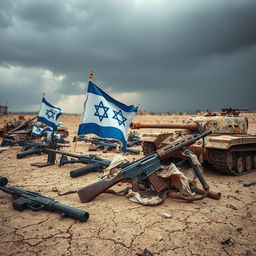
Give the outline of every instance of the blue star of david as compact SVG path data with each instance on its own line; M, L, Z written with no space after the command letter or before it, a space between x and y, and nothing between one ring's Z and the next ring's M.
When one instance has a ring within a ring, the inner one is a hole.
M55 113L54 113L52 109L49 110L48 108L46 114L48 118L48 119L53 118L54 118Z
M112 118L117 120L120 127L123 123L123 126L125 126L125 121L128 119L124 117L121 110L118 111L118 112L114 110L113 109L114 115ZM119 118L118 116L120 116L120 120Z
M107 112L109 109L109 107L104 106L102 101L100 101L99 105L93 105L95 106L96 112L95 111L94 116L98 116L100 121L101 122L104 118L108 118ZM100 114L100 112L102 113L102 111L99 112L100 109L102 109L104 113L102 114Z

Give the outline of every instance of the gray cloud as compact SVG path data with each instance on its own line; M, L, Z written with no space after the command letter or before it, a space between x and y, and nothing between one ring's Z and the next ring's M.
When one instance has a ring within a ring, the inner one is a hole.
M111 92L138 92L141 96L141 107L154 111L193 111L206 108L219 109L224 106L256 108L252 95L255 91L254 86L256 79L255 71L256 49L256 2L252 0L240 1L236 0L196 1L159 1L151 4L146 1L119 1L115 0L101 1L44 1L21 0L17 1L0 1L0 8L0 60L1 66L11 66L52 71L55 76L62 75L66 77L60 83L56 83L49 94L57 101L68 95L79 95L85 92L80 83L88 80L88 71L92 69L96 70L95 80L99 82L103 88L111 88ZM7 88L5 79L0 77L1 95L17 107L35 104L35 100L25 100L26 91L23 98L11 92L11 85ZM22 89L30 91L36 83L40 93L44 90L44 84L35 76L26 72L28 79L27 83L20 87L19 95L23 94Z

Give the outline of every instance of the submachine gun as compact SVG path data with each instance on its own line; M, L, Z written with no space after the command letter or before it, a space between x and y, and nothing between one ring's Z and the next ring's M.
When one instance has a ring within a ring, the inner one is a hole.
M179 150L186 150L188 146L192 145L194 143L198 140L212 133L210 130L201 134L194 134L182 139L177 140L174 142L159 149L155 152L148 155L138 160L133 162L121 169L121 170L117 175L112 178L108 179L103 179L78 190L78 195L81 202L88 202L102 193L106 190L114 185L120 181L127 179L138 180L142 181L148 179L149 179L151 183L155 190L159 193L163 193L168 187L162 185L161 179L156 174L156 172L161 170L161 161L162 161L170 157L173 152ZM209 187L198 168L194 168L194 170L203 187L204 191L209 191Z
M89 154L91 155L82 155L69 153L67 152L50 149L47 149L48 152L52 152L54 153L61 154L61 157L59 162L59 166L62 166L66 164L80 163L85 164L87 165L82 167L71 171L70 173L70 177L75 178L88 173L95 172L103 171L102 170L110 165L111 161L106 159L103 159L95 155ZM121 168L128 164L129 163L121 163L116 167ZM66 158L68 157L73 157L70 159Z
M6 177L0 176L0 190L7 193L12 195L14 199L12 202L13 208L18 211L22 211L26 209L29 209L35 212L42 210L52 211L60 212L60 216L63 217L67 216L78 220L82 222L86 222L89 217L89 213L85 211L75 208L61 204L53 199L44 196L39 193L28 191L21 189L13 187L7 186L8 180Z

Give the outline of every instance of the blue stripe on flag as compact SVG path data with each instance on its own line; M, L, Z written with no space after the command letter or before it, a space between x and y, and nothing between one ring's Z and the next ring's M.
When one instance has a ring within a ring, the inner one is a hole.
M84 134L88 134L92 133L95 134L100 137L105 138L113 138L120 141L122 144L121 150L124 152L126 151L126 141L123 134L120 129L113 127L107 126L109 127L104 127L94 123L84 123L79 125L78 135Z
M127 112L137 112L138 108L133 105L128 106L114 99L106 93L103 91L98 87L91 81L89 81L87 93L92 93L103 97L108 101L114 104L120 108L121 109Z
M57 127L58 129L57 125L56 125L52 122L48 121L46 118L39 116L37 120L40 122L41 122L47 125L48 126L52 127L54 131L57 131Z

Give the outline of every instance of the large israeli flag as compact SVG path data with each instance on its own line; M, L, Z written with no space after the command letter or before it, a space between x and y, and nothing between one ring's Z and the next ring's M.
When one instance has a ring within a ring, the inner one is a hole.
M87 98L85 102L84 108L84 112L81 118L81 121L79 126L78 135L84 134L88 134L93 133L100 137L105 138L113 138L120 141L123 144L121 149L124 153L126 150L126 144L128 136L127 131L130 124L137 111L138 107L132 105L128 106L114 99L98 87L91 81L89 81L87 93Z
M43 123L50 127L55 131L58 129L58 119L61 114L62 114L62 110L59 108L52 105L48 102L46 101L44 97L42 99L42 104L41 109L38 115L38 121Z

